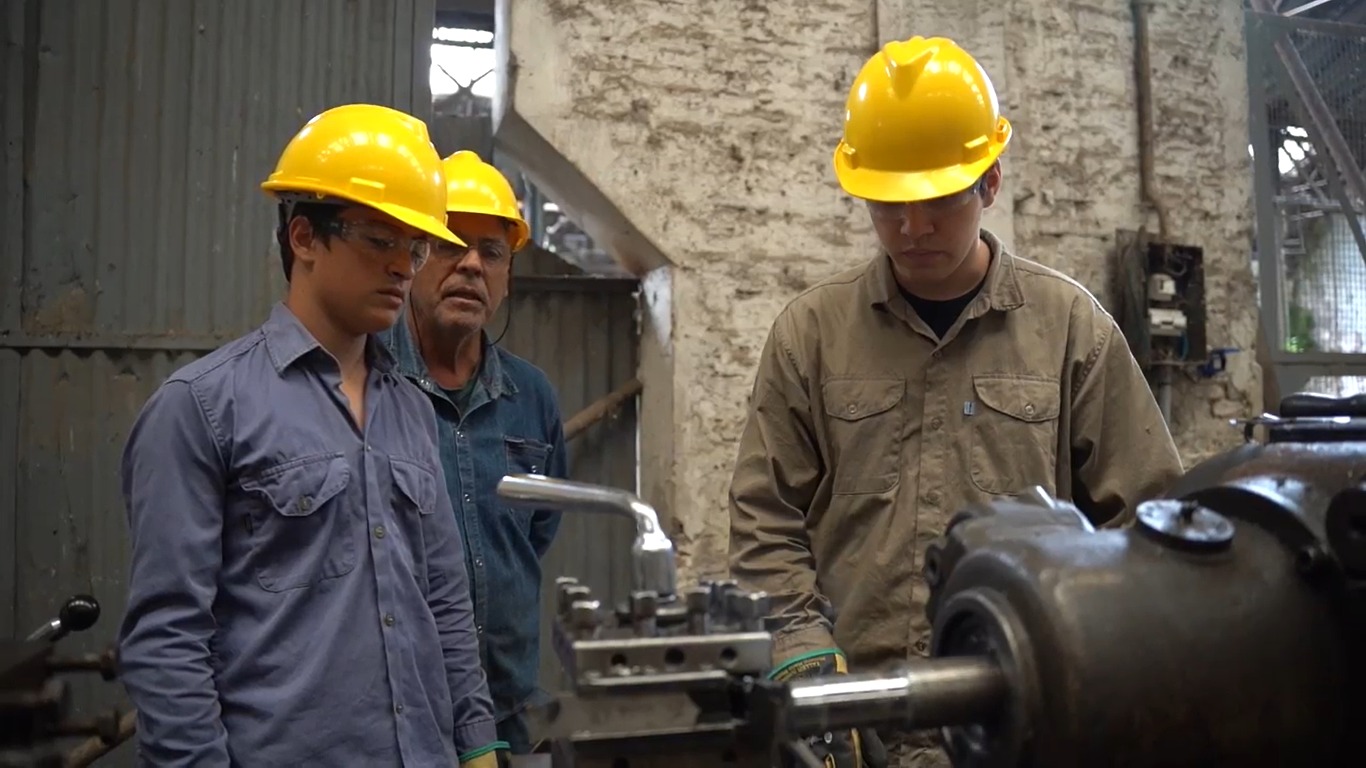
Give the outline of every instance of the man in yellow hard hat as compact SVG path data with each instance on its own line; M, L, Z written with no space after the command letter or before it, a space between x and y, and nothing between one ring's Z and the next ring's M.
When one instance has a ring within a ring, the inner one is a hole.
M171 374L146 402L127 439L121 473L132 542L128 605L120 631L121 678L138 713L137 732L142 762L160 767L254 765L496 766L496 724L481 667L461 537L443 484L433 409L419 390L396 374L393 359L374 335L397 321L414 274L429 259L435 243L459 243L445 225L445 180L425 123L400 111L373 105L345 105L316 115L290 140L263 189L279 202L278 239L289 292L259 328Z
M468 245L442 243L434 249L431 261L415 279L404 318L384 336L402 372L426 392L437 414L446 484L466 546L476 630L496 716L499 739L516 755L533 749L524 714L527 707L542 703L545 696L538 686L541 561L553 541L560 522L559 512L506 508L496 497L496 486L506 473L535 473L562 478L568 475L565 441L555 390L540 368L500 347L484 329L509 294L513 256L530 238L511 185L498 169L471 151L459 151L445 160L447 226Z
M1181 472L1181 461L1142 373L1114 321L1085 289L1065 275L1014 255L980 221L1002 188L1001 156L1012 136L989 77L975 59L949 39L916 37L887 44L867 61L850 88L842 139L834 153L834 171L843 191L864 201L882 248L864 264L825 280L793 300L775 319L760 361L731 486L731 563L734 577L748 587L766 590L775 599L775 678L874 668L927 654L931 631L923 612L929 592L921 572L924 547L943 531L949 516L970 503L1026 493L1035 484L1075 504L1098 525L1122 525L1141 500L1156 495ZM947 765L947 759L926 735L884 734L893 765ZM860 764L848 733L832 739L835 766Z

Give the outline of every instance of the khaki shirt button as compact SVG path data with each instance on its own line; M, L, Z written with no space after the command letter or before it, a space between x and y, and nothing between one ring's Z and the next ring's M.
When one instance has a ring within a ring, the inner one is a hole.
M1026 404L1024 408L1025 415L1033 415L1035 411L1034 405L1030 404Z
M940 496L937 491L930 491L925 495L924 499L927 503L932 504L938 504Z
M942 419L938 417L933 417L930 422L930 426L932 430L938 430L942 425Z
M847 409L850 414L853 414L857 412L857 406L853 404L849 404Z

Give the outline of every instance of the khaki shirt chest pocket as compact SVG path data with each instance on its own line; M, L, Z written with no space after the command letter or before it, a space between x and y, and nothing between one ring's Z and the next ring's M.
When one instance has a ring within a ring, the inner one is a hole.
M971 480L980 491L995 495L1017 495L1038 484L1051 492L1056 492L1058 430L1061 398L1059 381L1042 377L1013 374L981 374L972 378L976 402L964 421L971 447Z
M354 569L357 559L356 536L359 524L353 509L348 507L345 493L352 480L349 464L341 454L323 454L285 461L242 483L242 489L255 498L250 514L251 558L259 585L269 592L280 592L314 586L326 580L346 575Z
M905 379L880 378L876 379L838 379L824 382L822 388L828 449L827 466L832 476L832 492L837 495L882 493L898 487L901 471L901 454L906 418L904 403Z

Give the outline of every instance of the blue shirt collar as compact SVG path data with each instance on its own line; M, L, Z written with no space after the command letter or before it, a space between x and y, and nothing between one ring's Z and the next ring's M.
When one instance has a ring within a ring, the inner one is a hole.
M296 362L312 351L322 348L320 344L290 309L282 302L276 302L262 328L266 348L277 373L282 374ZM391 352L374 336L367 337L366 350L368 362L381 373L394 369L395 359Z

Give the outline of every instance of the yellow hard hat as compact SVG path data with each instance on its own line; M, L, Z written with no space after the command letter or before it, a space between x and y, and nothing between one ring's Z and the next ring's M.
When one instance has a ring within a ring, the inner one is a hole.
M840 186L853 197L882 202L912 202L950 195L970 187L996 162L1012 137L1010 122L999 114L998 96L986 72L972 56L947 37L918 37L888 43L865 63L854 81L847 100L843 136L834 153L833 162Z
M446 187L440 157L431 141L426 124L417 118L389 107L366 104L351 104L330 108L311 119L288 143L268 179L260 185L263 190L278 197L294 194L304 199L341 199L374 208L429 235L461 245L466 245L445 226Z
M487 215L504 218L512 223L513 229L509 244L514 252L521 249L529 238L529 226L522 217L514 191L509 181L496 167L483 161L475 151L461 150L442 161L447 187L446 208L447 212L458 212Z

